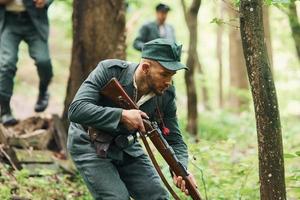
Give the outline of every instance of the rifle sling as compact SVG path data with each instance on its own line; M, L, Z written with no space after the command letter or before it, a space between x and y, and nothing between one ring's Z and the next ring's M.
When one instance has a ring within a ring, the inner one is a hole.
M155 157L152 152L146 137L142 134L140 134L145 147L152 162L161 179L175 200L180 200L180 199L171 187L164 176L155 158Z

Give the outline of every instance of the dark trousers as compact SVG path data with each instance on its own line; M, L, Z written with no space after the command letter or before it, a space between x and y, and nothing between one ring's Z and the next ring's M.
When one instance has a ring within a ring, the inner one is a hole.
M77 154L71 153L71 154L76 166L84 180L90 192L96 200L129 200L131 196L134 200L165 200L169 199L168 193L162 185L159 177L149 159L145 154L136 158L124 153L124 157L122 161L109 159L105 159L98 157L95 153Z
M51 62L49 54L48 41L43 40L37 31L32 22L29 16L26 12L21 14L15 14L10 12L6 12L5 17L5 23L2 31L0 37L0 100L5 100L9 101L12 95L13 89L13 80L15 76L17 69L16 64L18 60L18 53L19 45L21 41L25 41L28 45L29 51L30 56L34 59L37 69L40 80L39 90L45 90L50 82L53 75Z

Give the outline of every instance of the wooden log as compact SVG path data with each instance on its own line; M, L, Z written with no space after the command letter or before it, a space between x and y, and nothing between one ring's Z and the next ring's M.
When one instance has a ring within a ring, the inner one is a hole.
M52 152L48 150L35 150L21 149L13 148L16 153L16 156L19 161L19 162L23 168L28 169L29 169L32 176L42 175L46 175L42 173L46 173L53 174L57 173L66 172L70 174L75 174L76 170L75 166L71 160L60 159L56 157L56 153Z
M0 143L5 144L3 145L7 145L8 143L8 138L9 136L8 131L1 123L0 125Z
M73 160L67 159L66 160L55 158L57 157L52 157L55 163L62 168L63 171L73 175L76 173L76 168L73 162L71 161Z
M53 154L51 151L45 150L35 150L21 149L13 148L16 154L16 156L20 163L39 163L48 164L53 163L53 158L52 160Z
M61 154L62 152L66 158L68 154L67 151L67 134L62 123L60 118L57 114L53 114L52 118L53 120L53 124L55 129L54 134L54 138L56 142L56 143L61 150Z
M14 170L18 170L22 169L21 165L19 163L15 153L13 149L8 146L0 145L0 156L5 158L7 160Z
M20 135L16 135L9 138L9 145L21 147L25 149L30 148L28 147L33 147L33 148L42 150L47 149L47 146L53 136L53 134L48 130L43 129L39 129L34 131L33 132Z

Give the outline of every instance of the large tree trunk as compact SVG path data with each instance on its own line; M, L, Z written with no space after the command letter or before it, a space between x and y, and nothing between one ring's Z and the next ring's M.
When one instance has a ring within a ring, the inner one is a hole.
M280 119L276 93L275 87L270 67L266 46L264 42L264 35L262 11L262 0L240 0L240 25L243 48L245 58L247 67L248 76L251 87L254 104L257 128L258 143L259 163L260 186L261 198L263 200L285 200L286 198L283 151L281 129Z
M289 5L289 10L288 14L290 27L291 27L292 35L293 38L295 43L298 59L300 60L300 24L298 20L297 10L296 7L295 0L291 0L290 4Z
M186 21L189 31L189 39L188 56L186 65L189 67L189 70L185 72L185 80L187 92L187 96L188 104L187 102L188 110L188 117L187 122L188 120L187 128L188 132L195 136L197 135L198 129L197 121L198 117L197 106L197 96L194 77L194 73L196 66L200 64L198 57L197 46L197 17L201 2L200 0L193 0L193 1L189 9L187 10L184 0L181 0L182 6Z
M66 127L68 126L67 115L68 108L78 89L82 82L97 65L99 61L110 58L116 58L125 59L125 8L123 0L90 0L86 1L78 0L74 0L73 5L73 38L72 57L70 69L70 73L68 83L65 101L64 105L65 105L62 118Z
M239 111L241 107L245 107L248 104L247 99L243 98L240 94L240 91L247 91L248 89L248 85L246 67L245 61L242 49L242 45L241 36L238 29L235 27L238 27L238 24L234 24L234 26L230 27L229 34L229 54L230 76L230 95L229 104L231 108L236 111ZM238 18L238 14L236 10L233 10L231 7L227 9L230 19L236 19Z

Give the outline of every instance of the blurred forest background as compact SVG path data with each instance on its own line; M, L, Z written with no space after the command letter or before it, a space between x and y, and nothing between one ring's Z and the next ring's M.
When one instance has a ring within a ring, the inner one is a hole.
M198 104L197 137L200 142L195 143L195 138L186 131L187 123L187 97L183 71L178 72L174 79L177 93L178 116L183 135L188 145L190 154L189 170L195 175L203 197L209 199L259 199L258 148L254 107L248 80L245 72L236 72L243 67L246 71L241 47L239 42L239 19L235 11L238 7L226 0L202 1L198 15L198 55L202 69L202 74L196 69L195 76ZM293 200L300 199L300 88L300 60L298 56L289 21L289 1L282 3L273 3L264 6L268 15L270 47L272 58L272 72L276 88L281 120L285 165L285 174L287 199ZM50 23L50 36L49 41L54 70L54 78L50 88L51 98L47 113L55 113L61 115L63 111L71 59L72 37L72 0L64 1L56 0L49 9ZM28 171L16 172L15 179L3 178L12 181L5 186L0 186L0 199L4 199L10 196L12 186L18 185L19 193L28 198L35 199L92 199L79 176L73 177L66 175L44 178L29 177L33 181L28 181ZM139 62L141 53L133 49L132 44L142 24L155 19L155 6L161 2L168 4L171 8L167 21L175 27L177 41L183 44L184 51L182 61L186 63L189 35L183 12L181 1L177 0L169 1L161 1L155 0L149 1L129 0L126 14L127 43L127 60L134 62ZM33 109L37 94L37 88L38 78L33 61L29 58L27 46L22 42L19 55L18 69L12 102L12 107L15 112L15 116L22 119L34 115ZM299 14L300 12L300 1L294 1ZM202 95L203 85L207 91L207 99ZM168 167L164 165L163 169L167 175ZM186 0L188 7L192 1ZM110 30L103 30L108 34ZM1 173L5 173L1 167Z

